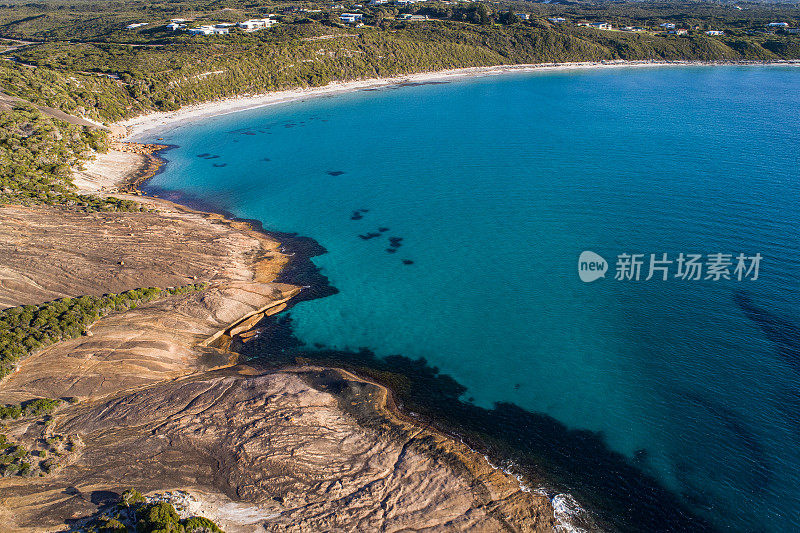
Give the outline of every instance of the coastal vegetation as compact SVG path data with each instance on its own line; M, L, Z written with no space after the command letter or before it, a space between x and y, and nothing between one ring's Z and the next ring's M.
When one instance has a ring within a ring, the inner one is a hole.
M76 298L64 298L39 305L29 305L11 308L0 311L0 378L13 372L19 360L37 350L59 341L78 337L85 334L88 326L98 319L112 312L124 311L161 297L202 290L206 288L206 284L193 284L181 287L163 289L155 287L130 290L119 294L109 294L102 296L83 296ZM16 412L12 406L9 410L9 415Z
M29 40L7 51L0 72L1 89L8 94L98 120L114 121L153 110L164 111L218 98L369 77L381 77L452 68L527 63L618 60L653 60L764 61L800 58L800 35L781 31L766 31L764 26L777 18L798 26L800 7L751 5L745 10L723 5L622 3L606 4L461 3L421 2L406 6L393 4L363 5L316 3L243 3L236 1L109 4L92 0L78 4L50 0L42 3L0 7L0 37ZM234 29L227 35L192 36L166 27L171 18L187 19L190 25L236 22L273 13L280 23L269 29L250 33ZM363 25L342 25L338 15L346 9L364 14ZM580 25L600 21L637 31L608 31ZM672 36L659 25L670 21L687 32ZM412 22L400 18L411 13L428 19ZM131 23L145 24L132 30L126 27ZM517 17L517 10L528 16L528 21ZM712 28L722 34L707 35Z
M789 6L750 6L745 10L710 4L665 5L638 3L548 5L514 2L452 4L433 0L404 6L396 4L331 6L327 3L242 3L236 0L205 2L110 3L91 0L79 3L48 0L42 3L0 6L0 39L5 39L0 62L0 94L96 121L112 122L151 111L167 111L213 99L362 78L383 77L454 68L550 62L636 60L772 61L800 58L800 34L764 29L776 17L798 26L800 8ZM71 169L82 164L93 152L105 152L109 143L107 131L64 123L22 102L9 109L0 109L0 203L63 205L88 211L139 211L136 201L77 194L70 180ZM195 37L166 27L171 18L185 19L193 25L236 22L274 12L279 24L261 31ZM338 16L345 9L364 14L363 24L343 25ZM635 27L637 31L608 31L582 25L604 20L618 27ZM687 29L683 35L671 35L660 27L667 20ZM425 20L411 22L401 17L413 14ZM722 35L707 35L707 29L719 30ZM144 24L130 29L130 23Z
M11 109L0 109L0 205L8 203L62 205L74 207L88 211L128 211L141 209L136 202L121 199L77 194L71 181L72 167L80 164L90 151L105 151L107 144L107 134L103 131L70 124L48 116L29 104L19 102Z
M222 529L212 521L204 517L195 516L182 519L172 503L163 500L148 502L140 492L134 489L129 489L122 494L119 502L110 509L102 513L82 530L86 533L223 533Z
M41 398L31 400L15 404L0 406L0 419L16 419L30 417L38 417L50 414L63 402L59 399Z
M0 434L0 476L4 477L15 476L28 477L37 476L41 477L51 473L61 465L64 457L76 450L80 440L77 436L45 433L42 437L33 441L33 449L28 449L23 444L11 442L5 434ZM46 415L39 420L32 420L37 424L43 425L47 433L50 416Z
M623 60L664 60L765 61L800 58L800 35L762 31L777 14L797 25L800 11L790 6L751 7L739 14L730 6L625 4L451 4L428 2L411 7L381 6L364 8L366 25L358 27L341 25L331 4L262 4L223 0L211 2L129 3L47 1L35 4L0 6L0 36L10 40L0 67L0 92L31 102L97 120L111 122L149 111L165 111L218 98L367 77L382 77L449 68L548 62ZM328 351L301 355L311 362L347 367L394 387L407 407L441 421L449 415L465 424L449 427L454 433L468 426L475 442L487 442L524 464L552 465L566 479L579 471L607 493L622 512L630 497L606 472L627 472L645 499L652 482L632 470L624 459L606 451L597 435L569 431L556 423L500 404L492 413L460 399L464 389L421 362ZM0 111L0 203L61 205L88 211L140 210L136 202L76 194L70 179L70 169L81 164L91 152L107 150L109 137L101 130L67 124L23 103ZM100 317L183 291L202 290L205 284L174 289L145 288L97 297L85 296L0 310L0 379L13 371L20 359L51 344L86 334L88 326ZM148 502L134 490L123 494L121 503L86 528L91 532L220 531L219 527L204 518L181 519L170 502ZM57 465L55 456L79 444L67 436L51 436L36 454L0 435L0 474L28 476L48 472ZM163 29L171 17L187 17L199 23L234 22L273 11L281 12L279 25L263 32L196 37ZM29 403L0 406L0 418L47 417L61 400L41 398ZM645 27L641 32L614 32L576 25L579 19ZM584 449L587 442L610 467L603 469L563 451ZM671 35L658 29L660 24L672 19L691 29L686 35ZM409 22L397 18L401 13L425 15L429 20ZM126 24L149 21L142 29L126 30ZM568 25L550 22L552 16L567 17ZM529 21L514 16L516 9L530 13ZM703 30L720 28L725 35L709 36ZM669 518L684 526L682 516ZM14 38L29 41L16 47ZM524 443L517 449L504 442ZM684 508L675 502L678 516Z
M0 473L3 477L15 475L25 476L30 474L32 470L30 454L24 446L20 445L15 445L8 441L6 435L0 433Z

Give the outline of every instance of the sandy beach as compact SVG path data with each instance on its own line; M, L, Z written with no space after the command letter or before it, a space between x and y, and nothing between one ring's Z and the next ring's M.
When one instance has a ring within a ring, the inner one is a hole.
M569 494L546 494L525 485L537 480L519 477L505 465L497 466L458 436L429 427L398 407L390 387L344 369L304 363L268 372L238 362L229 345L238 334L241 346L257 342L255 326L261 318L282 311L303 288L277 279L290 260L281 242L243 222L185 208L165 200L126 195L157 169L154 145L118 144L75 173L74 182L81 193L117 195L144 203L147 211L130 213L73 213L50 207L5 206L1 211L0 308L83 294L100 294L147 286L180 286L201 281L210 285L204 291L150 304L96 321L89 334L48 348L24 360L19 371L0 384L0 404L49 395L70 396L80 400L58 412L49 426L32 430L29 421L16 422L11 431L30 447L52 435L80 436L80 443L49 476L38 477L33 488L20 477L0 481L0 521L31 532L98 511L94 496L135 486L151 496L167 499L218 520L227 531L353 529L389 524L390 528L562 531L592 519ZM129 141L143 141L176 126L210 117L277 104L373 88L517 73L619 68L754 65L800 66L800 62L689 62L614 61L465 68L387 78L374 78L218 100L167 112L150 113L109 126ZM390 496L396 501L377 521L370 513ZM135 466L126 459L136 453ZM301 472L290 479L285 472Z
M800 61L753 62L747 61L723 61L715 62L693 61L619 61L505 65L464 68L420 73L388 78L372 78L342 82L335 82L319 87L300 88L227 98L184 107L176 111L148 113L137 117L116 123L111 127L121 127L127 129L126 141L140 141L148 134L187 122L225 114L311 98L329 96L354 91L410 83L440 82L473 77L489 76L514 73L544 72L609 68L624 68L749 65L758 66L800 66Z
M81 213L47 206L2 206L0 309L76 295L116 293L138 287L207 283L204 290L141 306L97 320L86 335L49 347L22 360L19 370L0 383L0 403L12 403L49 395L75 397L77 403L59 411L43 433L29 434L30 420L15 421L7 431L31 450L51 434L66 435L77 443L56 467L32 486L25 477L4 478L0 484L0 522L16 531L53 531L66 520L90 515L105 504L90 495L122 492L119 479L156 499L178 494L229 531L350 529L378 527L370 511L388 494L402 503L384 511L379 522L399 529L420 524L432 528L551 531L556 519L548 495L523 489L519 480L461 442L413 420L398 409L388 388L343 370L306 366L269 372L235 364L238 356L227 349L231 337L249 330L260 318L283 310L302 288L276 280L288 261L282 243L245 223L186 208L162 199L127 195L151 171L155 145L117 143L73 174L78 192L132 198L148 207L142 212ZM98 422L96 414L130 401L149 404L134 410L147 418L133 422L126 413L112 413L110 426ZM195 407L201 388L203 425L202 437L194 431ZM354 505L342 504L342 496L363 494ZM184 120L181 112L161 117L165 121ZM304 473L295 480L286 480L285 471ZM333 382L341 397L327 390ZM135 449L136 464L126 460ZM269 431L268 443L257 436ZM175 442L188 443L178 451Z

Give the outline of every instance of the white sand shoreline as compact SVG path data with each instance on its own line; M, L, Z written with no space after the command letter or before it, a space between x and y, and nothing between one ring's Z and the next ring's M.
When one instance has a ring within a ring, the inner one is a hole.
M126 140L142 141L146 133L151 136L155 130L163 130L187 122L277 104L371 88L375 88L407 83L422 83L483 76L540 71L559 71L581 69L647 67L728 66L800 66L800 60L792 60L768 62L748 61L620 61L615 61L505 65L464 68L411 74L389 78L373 78L343 82L334 82L324 86L309 88L302 88L226 98L184 107L175 111L149 113L114 124L128 129Z

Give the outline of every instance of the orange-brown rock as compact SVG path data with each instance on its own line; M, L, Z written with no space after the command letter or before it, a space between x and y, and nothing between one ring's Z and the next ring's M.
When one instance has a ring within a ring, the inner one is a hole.
M43 477L0 477L0 532L57 532L97 511L113 495L133 486L145 491L186 490L207 517L217 520L228 533L265 531L552 531L554 513L546 496L523 491L515 478L491 467L484 458L457 441L419 425L397 411L386 388L337 369L298 367L265 373L240 363L224 348L230 335L247 334L260 315L279 311L300 288L273 281L288 258L279 253L279 243L241 223L185 209L163 201L147 200L150 212L89 214L52 207L0 206L0 307L41 302L59 297L116 292L137 287L209 282L209 288L201 292L169 297L102 318L89 328L91 335L55 344L23 360L17 372L0 381L0 403L14 403L35 397L78 397L79 403L61 407L47 426L34 419L11 422L1 431L12 441L34 449L58 434L68 441L53 470Z

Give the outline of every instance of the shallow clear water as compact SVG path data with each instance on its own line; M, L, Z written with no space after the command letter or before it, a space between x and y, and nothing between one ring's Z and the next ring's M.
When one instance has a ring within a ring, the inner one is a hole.
M291 311L301 340L339 348L369 347L379 353L423 357L469 388L466 396L487 407L499 399L550 415L570 427L602 431L608 444L675 491L693 510L725 529L783 531L800 528L800 284L797 277L800 264L800 69L771 67L625 69L519 74L354 93L238 113L187 124L156 135L180 147L166 153L169 165L150 185L200 197L241 217L260 219L266 228L315 237L329 252L315 259L340 294L300 304ZM612 279L618 253L645 253L645 275L650 254L702 253L763 254L758 281L621 281ZM578 255L590 249L612 263L606 279L584 284L577 275ZM402 237L401 246L392 254L388 237ZM368 209L358 221L350 217L358 209ZM369 231L381 236L362 240Z

